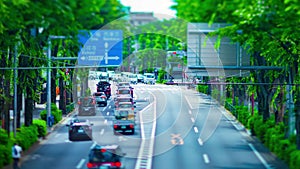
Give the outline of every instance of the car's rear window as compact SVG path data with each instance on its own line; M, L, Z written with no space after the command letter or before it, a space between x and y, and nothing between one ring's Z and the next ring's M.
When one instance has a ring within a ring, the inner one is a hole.
M130 90L119 90L119 94L130 94Z
M118 156L110 151L106 150L103 150L95 149L91 151L90 158L90 162L114 162L118 161Z
M121 104L120 103L119 108L132 108L132 104Z
M104 94L102 93L94 93L94 96L102 96Z
M117 101L120 102L132 102L132 99L130 98L118 98Z
M81 99L81 102L82 106L91 106L93 102L93 99L91 98L83 98L85 99Z
M129 112L128 114L128 111L119 111L119 115L124 117L128 116Z

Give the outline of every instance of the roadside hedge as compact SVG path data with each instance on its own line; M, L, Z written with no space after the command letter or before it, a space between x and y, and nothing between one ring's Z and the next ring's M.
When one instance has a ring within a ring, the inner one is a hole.
M33 121L33 125L36 125L38 133L38 137L41 138L41 137L45 137L47 133L47 126L46 121L39 119L34 119Z
M12 144L13 144L8 136L7 132L3 129L0 129L0 168L2 168L4 166L9 164L12 160L11 154L11 150Z
M300 163L300 150L297 149L296 145L295 136L291 136L290 138L285 138L285 134L286 128L283 122L276 124L274 116L271 116L268 120L264 122L262 116L256 110L253 115L248 110L247 106L234 106L236 111L235 114L236 118L247 128L251 131L251 134L256 136L265 146L279 158L286 162L290 169L299 169ZM231 103L227 100L225 106ZM229 107L224 107L227 108Z
M51 104L51 113L54 117L54 124L58 123L62 118L62 111L57 108L56 104L52 103ZM43 110L42 110L40 114L40 118L45 121L47 122L47 109Z
M0 168L10 164L12 161L12 147L15 142L16 142L22 147L23 151L28 150L32 145L38 141L38 139L39 135L44 134L44 129L42 129L42 127L46 127L42 124L42 122L34 120L34 124L30 126L23 126L17 130L16 135L14 138L14 134L15 133L11 132L9 137L7 133L4 129L0 129Z

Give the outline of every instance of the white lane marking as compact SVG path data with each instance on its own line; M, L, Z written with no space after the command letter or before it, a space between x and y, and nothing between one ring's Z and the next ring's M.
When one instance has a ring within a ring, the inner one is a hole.
M198 142L201 147L203 144L203 142L201 138L198 138Z
M103 129L101 129L100 134L101 135L103 135L105 130Z
M81 169L82 168L84 163L85 163L85 159L81 159L79 163L77 164L76 169Z
M198 133L199 132L197 127L194 127L195 134L196 133Z
M251 143L248 144L249 146L257 157L265 167L267 169L272 169L272 168L264 159L260 154Z
M203 158L205 163L209 163L210 162L209 158L207 154L203 154Z
M60 136L62 134L57 133L54 137L56 138Z
M193 109L193 108L187 97L188 96L184 96L190 108Z
M106 118L104 121L104 124L108 124L106 123L108 122Z
M109 112L107 112L106 114L108 117L109 113Z
M192 111L190 109L189 112L190 116L192 113Z
M192 123L196 122L195 121L195 120L192 116L191 119Z
M89 148L95 147L97 144L97 142L94 142L92 146Z

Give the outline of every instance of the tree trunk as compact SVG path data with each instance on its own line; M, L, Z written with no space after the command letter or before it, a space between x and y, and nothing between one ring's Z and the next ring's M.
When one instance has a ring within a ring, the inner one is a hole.
M285 106L284 100L285 100L284 98L285 94L284 89L285 91L285 87L281 86L280 87L280 92L278 96L278 106L277 110L278 112L276 120L276 124L281 123L279 122L283 122L284 118Z
M23 97L22 92L22 87L19 83L17 86L17 125L16 123L18 129L19 128L21 127L21 118L22 102L22 95Z
M270 117L269 106L269 98L268 94L270 87L271 89L270 85L265 85L261 84L263 85L258 85L257 97L258 101L258 110L259 114L262 114L263 118L264 122L265 121ZM257 70L255 73L256 79L258 83L269 83L269 81L268 77L265 77L266 70ZM260 52L255 52L254 55L255 65L264 66L266 65L266 61L265 60L260 54Z
M3 110L4 114L4 128L7 132L8 136L10 133L10 113L9 111L11 107L12 109L12 99L10 93L10 79L6 77L4 81L4 89L3 87L4 93L4 97L5 95L7 99L4 102Z
M33 118L33 114L34 102L32 98L33 92L32 94L32 89L29 87L27 87L27 94L25 100L25 126L29 126L32 125Z
M295 97L294 102L295 100L294 104L295 120L296 135L296 139L297 149L300 150L300 98L300 89L299 85L298 85L295 86L294 99ZM292 75L291 73L292 79L292 83L298 82L297 83L299 84L300 78L299 80L299 75L298 66L299 66L297 62L294 62L294 64L292 70ZM295 76L298 76L298 79L295 79Z
M65 88L64 81L62 77L60 77L59 80L59 85L60 91L59 95L60 95L59 105L59 109L62 110L62 114L66 114L66 93Z

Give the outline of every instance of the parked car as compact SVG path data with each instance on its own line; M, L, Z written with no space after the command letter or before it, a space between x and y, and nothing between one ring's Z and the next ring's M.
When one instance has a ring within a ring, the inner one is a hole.
M86 163L87 168L92 169L124 169L125 167L123 160L123 158L126 154L127 153L123 153L119 145L99 145L95 144L97 145L92 146L89 152L87 165Z
M96 115L96 101L94 97L90 96L91 97L83 97L79 98L78 107L78 115L81 116L92 115Z
M93 124L88 121L74 121L67 125L65 125L69 127L68 133L69 135L68 137L70 141L78 141L91 140L93 139L92 134L92 126Z

